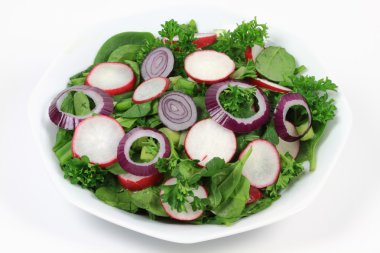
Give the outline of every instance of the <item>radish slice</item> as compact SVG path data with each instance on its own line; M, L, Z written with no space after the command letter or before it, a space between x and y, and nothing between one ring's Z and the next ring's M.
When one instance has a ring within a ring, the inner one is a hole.
M184 63L184 68L188 76L197 82L203 82L207 84L211 84L226 80L229 76L235 69L235 64L226 54L218 52L211 50L201 50L193 53L187 56Z
M291 142L284 141L283 139L279 138L279 142L276 146L277 149L280 154L284 155L288 152L293 158L296 158L299 152L300 146L300 141L298 140ZM291 135L297 135L298 133L295 126L291 123L288 120L287 122L286 120L285 125Z
M194 220L198 218L203 214L203 210L199 210L193 211L191 205L191 203L193 199L192 197L188 197L188 201L185 205L186 211L184 212L178 212L177 210L173 210L170 205L166 202L161 201L163 207L166 213L172 218L178 220L185 221L189 221ZM208 196L207 192L203 186L199 186L197 189L193 188L193 190L194 196L198 197L202 199L207 197ZM176 178L170 178L163 184L166 185L174 185L178 182ZM163 195L163 190L161 190L160 194Z
M110 117L102 115L98 115L86 119L79 124L75 129L71 146L74 157L88 156L91 163L98 164L102 167L106 167L117 161L117 147L124 134L124 131L120 124L114 119Z
M85 84L91 86L99 88L111 95L115 95L123 93L132 90L136 79L132 69L127 65L122 63L114 62L104 62L96 65L90 72L85 80Z
M263 194L262 193L259 189L251 185L250 188L249 193L249 197L246 204L250 204L255 202L260 199L261 199Z
M264 49L263 47L256 44L252 47L248 47L245 52L245 56L247 61L251 59L254 63L257 57Z
M208 161L215 157L219 157L225 160L225 162L229 162L235 154L237 146L235 135L232 131L225 128L221 126L212 119L206 119L200 121L194 125L189 131L186 137L184 146L186 153L190 159L195 160L199 160L198 165L202 166L206 165Z
M133 102L138 104L140 103L144 103L152 100L160 96L167 90L170 84L170 80L166 78L160 77L156 77L143 82L136 89L133 94L132 100Z
M273 184L277 181L280 173L280 157L278 152L273 144L268 141L261 139L256 139L249 143L240 155L241 158L252 147L252 151L245 164L243 168L242 174L248 179L251 185L257 188L263 188Z
M215 43L215 42L217 38L217 34L215 33L195 33L194 36L195 40L191 43L195 44L197 48L202 48L212 44ZM175 42L176 42L179 40L178 36L174 36L172 41Z
M162 176L160 173L158 173L148 176L137 176L130 173L126 173L117 176L119 183L125 188L131 191L135 191L140 190L147 188L156 184L161 180Z
M283 93L287 93L291 91L292 90L288 88L272 82L264 79L258 78L254 79L251 79L251 83L260 87L271 90L271 91Z

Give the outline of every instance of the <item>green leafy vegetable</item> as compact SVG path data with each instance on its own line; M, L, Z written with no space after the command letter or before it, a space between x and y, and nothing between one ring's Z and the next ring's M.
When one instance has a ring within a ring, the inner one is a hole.
M218 37L217 42L210 47L217 51L226 53L232 59L237 63L241 63L245 62L245 50L249 47L253 47L255 44L264 47L264 39L268 37L267 30L267 26L264 24L259 24L255 18L248 22L243 22L236 27L234 31L225 31Z
M147 32L125 32L114 35L110 38L102 45L97 54L94 61L94 65L102 62L106 62L109 58L112 52L120 47L128 44L139 45L143 45L146 41L150 41L154 40L154 36L151 33Z
M240 118L246 118L251 116L255 113L253 109L255 100L255 94L256 90L254 87L250 88L244 88L237 86L230 86L226 89L222 91L219 97L219 100L221 104L226 111L230 113L234 116Z
M160 195L160 191L159 187L151 187L143 190L131 193L132 202L138 207L142 209L144 209L153 214L159 216L166 217L168 216L164 210L161 204Z
M112 206L132 213L136 213L138 211L138 207L134 204L131 197L131 193L128 191L123 191L119 192L114 189L115 188L109 187L101 187L96 190L95 195L97 198L101 200L107 204Z
M140 83L141 79L140 67L138 63L134 61L128 60L124 60L124 63L130 66L132 69L136 77L135 85L136 83L136 85Z
M296 63L294 57L288 53L285 49L280 47L270 46L262 51L258 56L256 60L256 68L259 73L264 76L268 79L276 82L283 81L287 77L294 74L296 67Z
M277 145L279 142L279 137L276 130L274 126L274 123L272 119L266 126L266 129L264 133L261 138L269 141L275 145Z
M142 46L142 45L127 44L122 46L121 46L114 50L110 55L108 59L108 62L123 62L126 60L134 61L136 59L136 55Z
M130 108L126 111L123 113L119 115L126 118L138 118L147 116L150 112L152 108L152 102L150 101L148 102L139 104L135 104Z
M91 113L90 102L89 98L83 92L79 92L79 91L75 93L73 97L73 101L75 113L75 115L81 116L83 115L87 115Z
M252 60L249 60L245 63L240 65L230 76L232 79L241 80L249 78L255 79L257 77L256 73L256 69Z
M82 187L93 191L102 186L103 186L106 181L106 177L108 173L107 171L102 169L98 165L90 164L88 157L84 156L80 158L73 158L67 161L62 165L62 169L64 173L64 177L69 180L72 184L76 184Z

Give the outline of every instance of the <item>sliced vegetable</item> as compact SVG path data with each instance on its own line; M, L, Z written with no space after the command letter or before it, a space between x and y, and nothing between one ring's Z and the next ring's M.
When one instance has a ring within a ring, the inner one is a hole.
M125 135L120 142L117 151L117 157L120 164L123 169L128 172L134 175L139 176L147 176L152 175L158 173L158 172L154 165L157 162L159 158L165 158L170 156L170 145L169 141L165 135L155 129L151 128L134 128ZM150 137L156 140L159 144L159 150L155 158L148 162L141 162L141 163L133 161L130 155L130 151L131 147L134 142L143 137Z
M296 158L299 152L300 148L300 141L298 140L291 142L284 141L283 139L279 138L279 142L276 146L277 149L280 154L284 155L287 153L288 153L294 158ZM288 130L290 134L294 135L298 134L297 133L296 127L293 124L286 120L285 125Z
M193 201L193 197L188 197L187 201L185 204L186 211L184 212L178 212L177 210L173 210L171 206L167 202L163 202L161 198L162 205L166 213L172 218L178 220L185 221L189 221L194 220L198 218L203 214L203 210L199 210L193 211L192 205L191 205ZM202 199L207 198L208 195L206 189L202 186L198 186L198 188L194 188L193 190L194 196L199 198ZM163 184L166 185L174 185L178 182L176 178L170 178ZM161 195L165 192L162 189L160 193Z
M141 69L141 74L144 80L148 80L155 77L168 77L172 71L174 66L174 58L173 54L171 50L165 47L159 47L150 52L145 58L142 64Z
M82 86L74 86L66 89L59 93L54 99L51 103L49 109L49 116L51 121L58 126L65 129L69 130L73 130L79 123L85 119L90 117L94 114L109 115L113 112L113 102L112 98L108 94L97 88L88 86L80 85ZM61 108L63 102L68 95L71 91L77 91L82 92L93 100L95 107L88 114L77 116L71 113L63 112Z
M216 157L223 158L225 162L229 162L235 154L237 146L235 135L232 131L221 126L211 119L206 119L198 122L191 128L186 136L185 143L184 145L186 153L190 159L195 160L199 160L198 165L205 166L207 162Z
M239 118L235 117L224 109L220 102L219 97L223 90L227 89L230 86L238 86L244 88L252 88L252 86L244 83L232 81L228 81L212 85L206 92L206 108L209 113L211 118L224 127L238 133L245 133L250 132L259 128L265 124L269 119L270 114L270 110L267 97L265 95L258 87L255 94L258 104L258 111L253 115L249 117L245 118Z
M263 195L261 191L257 188L251 185L249 191L249 197L246 204L251 204L257 201L262 198Z
M156 77L143 82L135 90L132 98L133 102L138 104L147 102L161 96L168 88L170 84L170 80L166 78L162 77Z
M215 33L195 33L194 36L195 39L192 43L196 45L197 48L202 48L212 44L215 42L216 42L217 36L217 34ZM175 42L176 42L179 40L178 36L174 36L172 41Z
M254 79L251 79L251 83L260 87L263 88L276 92L285 93L291 92L291 89L288 88L272 82L264 79L258 78Z
M202 83L211 84L220 82L228 79L229 75L233 72L235 68L235 64L226 54L214 51L215 50L203 50L192 53L185 58L184 68L188 76L197 82Z
M126 173L117 176L119 182L124 188L129 190L132 191L136 191L144 189L152 186L156 184L162 179L162 175L159 173L154 174L147 176L137 176L130 173Z
M81 122L75 129L71 146L74 157L78 157L87 156L92 164L98 164L102 167L106 167L117 161L117 147L124 134L124 131L120 124L114 119L110 117L101 115L97 115L89 118Z
M99 88L111 95L115 95L123 93L132 90L136 80L133 70L127 64L115 62L108 62L104 63L101 63L95 66L90 72L85 80L85 84L90 86Z
M181 131L189 128L196 122L197 118L197 109L195 104L191 97L187 95L180 92L170 92L164 96L160 99L158 112L161 122L166 126L172 130L177 131Z
M297 93L289 93L282 96L275 109L274 114L274 124L277 132L280 138L286 141L290 142L298 140L304 136L307 133L311 126L312 120L311 112L307 103L305 99L301 94ZM287 128L285 124L286 120L286 116L289 110L292 106L302 106L306 110L308 117L308 124L304 131L299 133L295 132L292 133L290 128Z
M252 60L254 63L257 57L264 49L262 46L256 44L252 47L248 47L245 52L245 57L247 61L250 60Z
M280 157L278 152L275 146L271 142L261 139L257 139L250 142L240 155L240 157L244 156L249 150L252 150L245 164L244 165L242 174L248 179L251 185L255 187L260 189L266 187L275 183L279 176L281 168L280 165Z

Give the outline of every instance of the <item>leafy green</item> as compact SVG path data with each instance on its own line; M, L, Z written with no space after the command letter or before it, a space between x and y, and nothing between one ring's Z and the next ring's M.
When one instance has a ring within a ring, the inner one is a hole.
M126 111L123 113L119 115L126 118L138 118L147 116L150 112L152 108L152 102L150 101L148 102L139 104L135 104L130 108Z
M301 142L301 148L296 160L299 162L309 161L310 163L310 171L314 171L316 168L316 158L317 147L323 135L324 129L325 131L326 124L322 124L314 121L313 125L314 133L314 137L311 139L307 141L303 142Z
M337 87L331 80L327 78L323 79L317 80L312 76L291 76L279 84L291 88L295 92L299 93L304 96L311 110L313 121L325 124L330 120L334 118L336 111L335 100L329 97L328 91L336 91ZM298 113L306 114L305 109Z
M76 184L82 187L93 191L102 186L103 186L106 181L106 177L108 173L107 171L99 167L98 165L90 164L88 157L84 156L80 158L73 158L67 161L62 165L62 169L64 173L64 178L68 179L72 184Z
M93 65L91 65L86 69L70 77L70 79L67 85L69 87L79 85L84 85L85 80L87 76L91 69L92 69Z
M302 164L298 162L295 161L292 156L288 153L284 154L286 155L280 155L281 157L281 170L280 175L278 179L275 184L272 185L267 187L264 191L265 195L266 195L272 198L276 198L280 196L281 191L285 189L291 183L304 172L304 168Z
M193 100L197 108L198 114L198 120L204 119L209 117L209 114L206 108L205 101L205 97L203 96L198 96L196 97L192 97Z
M257 77L256 70L255 66L252 60L248 60L246 63L238 64L241 66L238 66L237 70L234 71L230 76L230 78L238 80L242 80L247 78L251 78L254 79Z
M89 98L82 92L78 92L80 91L76 92L75 93L73 97L73 102L75 113L75 115L81 116L90 114L91 113L90 102Z
M187 76L184 70L184 61L185 57L196 50L196 46L192 42L194 39L194 35L196 31L196 26L195 21L191 20L189 24L180 24L172 19L168 21L161 25L162 29L158 33L163 38L157 38L153 41L147 41L145 45L141 48L137 55L136 59L139 64L141 64L148 53L150 53L153 49L164 46L169 48L173 53L175 59L175 63L173 71L174 75L178 75ZM178 36L178 40L174 44L173 39L176 36ZM169 39L165 42L161 39L165 38Z
M265 127L266 129L264 133L261 138L269 141L275 145L277 145L279 142L279 138L276 129L275 129L273 120L271 120Z
M95 196L107 204L112 206L132 213L136 213L138 211L138 207L133 203L131 196L131 192L127 191L123 191L119 192L114 189L115 188L109 187L99 187L95 192Z
M66 96L62 102L61 107L62 108L60 108L62 112L70 113L71 114L75 114L74 103L74 99L73 92L68 92Z
M276 82L283 81L287 77L294 74L296 66L295 58L287 52L284 48L271 46L262 51L258 56L256 60L256 68L259 73L268 79Z
M210 47L217 51L226 53L233 60L238 63L243 63L245 60L245 51L248 47L252 47L256 44L257 45L264 46L264 40L268 37L267 30L267 26L264 24L259 24L255 18L248 22L243 22L236 27L233 31L228 30L221 33L216 43Z
M122 46L121 46L116 49L112 52L111 53L108 59L108 62L123 62L126 60L134 61L136 59L136 55L139 50L142 46L143 45L127 44Z
M59 150L61 148L66 144L71 141L73 135L73 131L69 130L64 130L66 129L59 128L56 134L56 139L55 143L53 147L53 151L55 152Z
M97 54L94 61L94 65L102 62L106 62L109 58L112 52L120 47L128 44L139 45L143 45L146 41L150 41L154 40L154 36L151 33L147 32L125 32L114 35L110 38L102 45Z
M134 61L128 60L124 60L124 63L130 66L132 69L136 77L135 86L140 83L141 79L140 67L138 63Z
M112 98L115 103L118 103L126 99L131 98L132 98L134 91L130 91L130 92L123 93L118 95L113 96Z
M240 118L246 118L251 116L255 113L253 110L255 99L255 94L256 90L254 87L250 88L244 88L237 86L233 86L229 85L229 87L221 92L219 98L220 103L226 111L230 113L234 116Z
M142 137L138 139L133 143L129 152L129 154L132 159L133 160L137 162L149 162L155 158L159 150L159 144L155 139L148 137Z
M118 162L115 163L107 167L106 168L107 171L115 175L125 174L126 173L124 169L123 170Z
M128 98L121 100L122 101L116 103L115 108L116 111L125 111L129 109L133 106L133 103L132 98Z
M139 191L138 191L131 193L131 197L133 204L142 209L146 210L151 213L158 216L166 217L168 216L163 208L161 204L160 197L160 191L159 187L152 187Z
M239 153L244 150L245 147L252 141L256 139L260 138L260 136L258 132L256 131L254 131L249 133L239 134L237 137L237 149L238 153Z
M196 83L184 78L180 77L171 83L174 91L178 91L186 94L190 96L194 96L195 93L197 88L197 84Z

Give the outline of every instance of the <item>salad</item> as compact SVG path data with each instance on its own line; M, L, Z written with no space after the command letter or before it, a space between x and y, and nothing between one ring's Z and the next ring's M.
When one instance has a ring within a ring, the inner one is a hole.
M232 224L240 219L261 211L280 198L282 193L305 173L316 169L316 151L327 124L336 115L335 101L329 94L338 88L329 78L320 79L302 74L305 70L286 49L279 46L267 46L268 28L266 24L259 24L256 18L248 22L242 22L233 30L216 30L210 33L199 33L195 21L183 24L170 20L161 25L158 38L149 32L123 32L108 39L97 52L93 64L81 72L70 77L67 87L56 96L49 107L49 117L58 128L54 150L65 178L72 183L93 192L97 198L107 204L131 213L148 216L152 219L163 220L173 219L178 221L196 224Z

